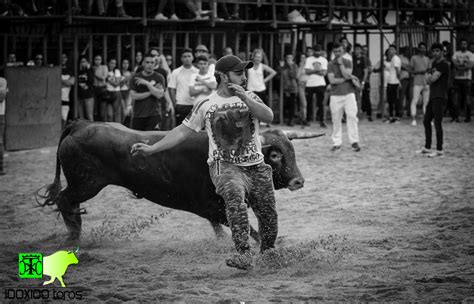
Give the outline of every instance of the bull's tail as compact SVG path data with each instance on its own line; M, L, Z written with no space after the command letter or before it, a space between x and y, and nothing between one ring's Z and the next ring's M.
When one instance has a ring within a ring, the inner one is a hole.
M37 190L35 194L35 198L38 205L42 207L54 205L58 196L62 189L61 184L60 178L61 170L61 166L59 158L59 149L61 144L65 137L69 135L74 129L75 123L72 123L64 129L62 133L59 141L58 148L56 156L56 168L55 177L53 183L44 186ZM44 189L43 194L39 193Z

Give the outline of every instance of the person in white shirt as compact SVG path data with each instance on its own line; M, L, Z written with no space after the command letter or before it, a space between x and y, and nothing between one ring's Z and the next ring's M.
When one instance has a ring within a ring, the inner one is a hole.
M464 38L460 40L459 46L459 50L455 52L452 58L452 61L454 65L454 84L456 95L454 99L453 112L453 121L459 122L459 111L461 106L466 108L465 122L470 122L471 118L470 93L470 89L472 74L471 68L474 68L474 54L468 50L468 41Z
M390 45L388 51L388 59L390 60L390 64L388 72L387 87L387 99L389 110L390 123L399 122L401 115L401 107L399 95L400 78L401 70L401 62L400 58L396 54L396 49L395 45Z
M313 96L316 95L316 107L317 105L316 121L319 121L321 127L326 128L324 116L325 111L324 106L324 95L326 86L326 82L324 77L327 74L328 60L321 55L322 48L319 44L312 48L307 48L307 56L305 64L305 71L308 76L306 83L306 88L305 88L307 104L307 118L308 124L313 118L314 105Z
M269 105L267 95L267 89L266 85L272 78L276 76L277 72L273 69L263 62L264 56L264 51L261 49L255 49L252 54L253 67L247 70L248 79L247 84L247 89L253 92L258 95L266 105ZM265 78L265 73L269 74Z
M196 103L190 116L167 134L164 138L150 146L143 143L136 143L132 145L131 152L133 156L140 155L148 156L174 147L185 140L195 132L199 132L205 127L209 140L209 147L208 162L211 179L216 188L216 193L221 196L225 202L226 213L232 236L237 253L226 260L227 266L242 269L248 269L252 267L253 259L249 241L249 221L247 209L247 205L251 206L259 222L261 240L260 247L261 252L274 248L278 230L278 220L272 178L272 167L264 162L264 157L261 151L262 145L259 136L259 122L270 123L273 118L273 112L256 94L245 90L246 78L245 70L253 66L253 62L243 61L232 55L228 55L219 59L216 64L216 70L218 85L217 91L204 100Z
M192 50L188 48L183 50L181 57L182 66L172 71L168 86L171 99L175 107L175 113L176 125L179 125L189 113L192 109L195 100L191 97L189 88L192 75L198 72L198 69L193 66L193 57Z
M213 72L209 71L209 67L208 58L205 56L201 56L196 59L196 64L199 71L191 76L190 85L190 94L193 98L195 103L201 101L214 92L217 86L217 82Z

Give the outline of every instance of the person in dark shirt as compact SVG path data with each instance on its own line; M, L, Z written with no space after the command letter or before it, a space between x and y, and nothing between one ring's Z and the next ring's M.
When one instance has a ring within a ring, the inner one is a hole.
M443 46L438 43L434 43L431 48L433 56L433 61L427 78L427 82L430 87L430 94L424 118L425 140L425 146L416 153L432 157L443 156L443 132L442 128L443 108L447 100L447 94L449 74L449 65L443 57ZM437 146L435 151L431 151L431 141L432 133L431 122L433 118L436 132Z
M353 62L353 68L352 75L356 76L361 84L361 88L356 90L356 99L358 104L358 108L361 109L361 100L362 90L364 87L367 80L368 74L368 70L365 56L362 55L362 46L357 43L354 45Z
M130 82L130 92L133 103L133 115L131 127L136 130L140 130L144 131L149 130L154 130L159 125L161 118L161 103L164 96L166 86L165 80L163 76L153 71L154 59L151 54L146 54L143 61L144 70L135 74Z
M80 63L78 73L78 96L79 106L78 108L79 112L79 116L93 122L94 103L94 99L93 82L94 75L89 63L85 57L80 58Z

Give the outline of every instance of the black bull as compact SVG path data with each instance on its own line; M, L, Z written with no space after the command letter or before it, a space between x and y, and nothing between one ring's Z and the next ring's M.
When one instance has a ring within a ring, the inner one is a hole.
M55 204L62 215L69 232L69 239L74 240L80 237L82 222L80 204L92 198L107 185L118 185L129 189L137 196L167 207L190 212L209 220L218 236L223 234L221 224L228 226L223 199L215 193L215 188L210 178L207 162L208 152L208 136L204 131L193 135L183 143L169 150L147 157L130 155L131 145L139 141L152 144L160 140L167 132L153 131L143 132L135 131L114 123L92 123L78 119L65 129L61 137L57 152L56 176L53 183L46 186L45 194L37 196L37 201L43 206ZM273 180L275 189L287 188L294 190L303 187L304 180L296 164L294 149L286 134L280 130L269 130L261 134L263 146L262 150L266 163L273 167ZM311 134L299 132L288 137L293 138L305 138L316 137L323 134ZM67 181L67 187L61 190L60 174L61 166ZM251 236L258 240L258 233L251 227ZM41 204L38 198L45 199Z

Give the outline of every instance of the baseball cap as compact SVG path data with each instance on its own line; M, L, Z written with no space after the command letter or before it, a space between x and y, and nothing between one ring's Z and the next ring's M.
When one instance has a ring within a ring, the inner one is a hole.
M231 71L240 71L254 67L253 66L253 62L247 61L243 61L238 57L234 55L227 55L222 57L216 62L215 66L215 70L219 72L224 73Z
M195 51L202 51L209 52L206 46L202 44L198 45L195 49Z

